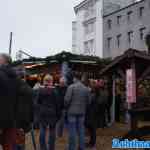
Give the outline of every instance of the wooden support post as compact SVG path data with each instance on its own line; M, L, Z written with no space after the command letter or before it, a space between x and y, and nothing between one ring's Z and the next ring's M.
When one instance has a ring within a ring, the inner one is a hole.
M111 119L111 123L114 123L115 121L115 104L116 90L116 82L115 77L114 75L112 79L113 79L112 93L113 97L113 101L111 109L111 116L112 114Z

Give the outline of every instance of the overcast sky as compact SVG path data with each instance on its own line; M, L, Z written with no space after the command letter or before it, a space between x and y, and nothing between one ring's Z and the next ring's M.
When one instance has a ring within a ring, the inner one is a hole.
M44 56L53 54L62 50L71 50L72 38L72 28L71 24L75 17L73 7L77 4L83 0L0 0L0 52L8 52L9 42L9 34L12 30L13 34L13 55L15 56L16 51L20 49L24 50L35 56Z

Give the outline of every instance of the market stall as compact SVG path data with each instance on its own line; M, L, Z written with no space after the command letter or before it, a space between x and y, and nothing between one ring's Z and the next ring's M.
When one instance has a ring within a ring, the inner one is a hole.
M137 131L138 129L138 121L139 121L141 117L139 116L144 116L150 112L150 97L145 98L141 99L139 95L139 88L142 84L142 82L146 80L149 81L150 69L150 55L145 52L132 49L128 49L124 54L120 56L115 58L110 64L103 69L100 73L101 76L107 76L110 80L110 77L113 81L113 107L112 111L113 117L113 121L115 121L114 117L115 115L115 108L116 88L116 82L120 77L124 83L125 88L126 90L125 95L125 101L127 105L127 109L129 114L130 114L130 122L129 120L130 126L132 131ZM149 83L148 81L147 84Z
M107 65L111 60L109 59L102 59L98 57L94 56L90 56L71 54L73 53L63 51L63 52L57 54L52 56L49 56L45 58L31 58L23 60L22 61L27 73L27 78L30 80L36 80L39 76L43 76L44 74L49 73L54 77L54 81L57 82L60 76L66 76L66 78L70 78L67 80L70 81L69 79L71 78L71 74L76 73L81 74L85 73L87 74L89 78L93 78L94 79L99 78L99 71Z

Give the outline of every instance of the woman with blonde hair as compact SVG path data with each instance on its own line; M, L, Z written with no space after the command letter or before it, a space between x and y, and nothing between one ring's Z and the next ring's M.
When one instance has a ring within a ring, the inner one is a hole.
M41 78L39 77L37 77L37 81L34 86L33 89L36 90L40 88L41 84Z
M40 150L54 150L55 148L55 133L56 135L55 131L56 125L58 118L58 106L59 108L57 101L57 96L55 90L55 89L53 86L53 78L51 75L47 74L43 79L43 85L39 90L39 96L37 102L37 103L39 110L39 114L40 132ZM46 132L48 127L49 129L49 135L48 144L46 144Z

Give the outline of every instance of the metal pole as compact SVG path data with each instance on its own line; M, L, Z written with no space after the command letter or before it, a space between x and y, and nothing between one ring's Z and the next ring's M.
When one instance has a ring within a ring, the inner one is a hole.
M12 37L13 33L11 31L10 33L10 37L9 50L9 54L11 57L12 49Z

